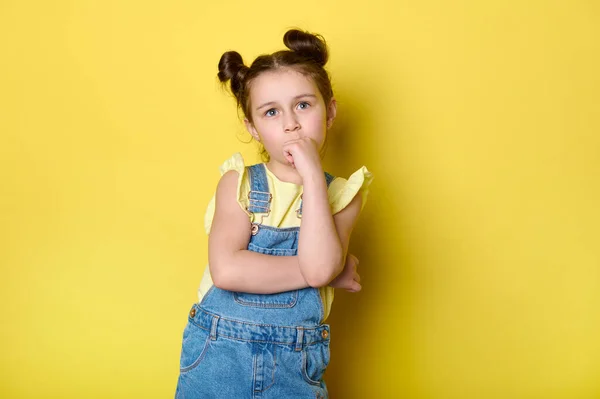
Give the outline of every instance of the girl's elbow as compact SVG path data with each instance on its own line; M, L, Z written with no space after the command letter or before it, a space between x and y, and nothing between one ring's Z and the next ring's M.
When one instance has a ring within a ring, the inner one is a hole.
M211 277L213 285L217 287L217 288L224 289L225 281L226 281L223 276L223 275L224 274L219 271L215 270L217 268L211 268Z
M327 286L342 270L344 266L339 262L333 262L326 264L320 265L314 269L310 272L305 274L305 279L308 285L314 288L318 288Z
M214 286L220 289L224 290L228 290L228 286L226 282L228 280L223 279L220 274L219 274L212 276L212 281Z
M235 257L235 253L227 253L225 252L211 258L209 256L209 264L212 282L218 288L230 291L238 291L243 278L238 272L239 268L235 266L237 261Z
M320 288L327 285L328 284L323 277L316 274L312 275L309 275L305 276L305 280L308 285L313 288Z
M212 281L214 286L220 289L227 290L231 290L232 286L232 280L228 274L226 269L219 266L218 262L214 262L215 264L210 264L210 272Z

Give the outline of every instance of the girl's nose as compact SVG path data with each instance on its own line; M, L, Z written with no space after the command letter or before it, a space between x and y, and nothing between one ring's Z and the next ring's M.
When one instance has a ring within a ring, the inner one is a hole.
M284 124L284 129L286 133L289 132L293 132L299 129L300 125L298 121L295 116L296 115L290 115L285 119Z

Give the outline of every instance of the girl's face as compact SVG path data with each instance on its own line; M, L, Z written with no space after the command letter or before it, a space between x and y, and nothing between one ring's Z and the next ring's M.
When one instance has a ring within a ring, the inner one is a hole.
M283 144L291 140L307 137L315 141L320 152L324 144L327 130L331 125L336 113L336 103L333 98L329 104L325 104L322 96L312 79L290 68L286 68L262 73L251 82L250 95L251 112L253 122L245 121L247 129L254 138L262 143L273 161L288 164L283 152Z

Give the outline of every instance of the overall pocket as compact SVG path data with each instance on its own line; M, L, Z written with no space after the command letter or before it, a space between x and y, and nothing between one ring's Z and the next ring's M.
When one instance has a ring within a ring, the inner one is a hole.
M245 306L263 308L289 308L294 307L298 299L298 290L293 290L280 293L268 294L254 294L238 292L233 292L234 300L240 305ZM272 248L264 248L249 242L248 250L268 255L281 256L292 256L296 255L297 249Z
M273 294L253 294L237 292L233 293L234 298L237 303L243 306L257 307L262 308L291 308L297 303L298 295L298 290L296 290Z
M313 385L320 385L324 374L330 360L330 353L329 342L323 342L306 347L302 352L302 375L307 382Z
M202 329L191 321L188 321L183 334L183 339L180 363L180 372L183 373L188 372L198 367L205 357L210 344L210 338L209 331Z

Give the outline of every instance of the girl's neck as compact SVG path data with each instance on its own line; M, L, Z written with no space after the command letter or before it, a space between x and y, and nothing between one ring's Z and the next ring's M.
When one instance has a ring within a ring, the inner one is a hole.
M272 159L266 163L266 165L270 172L276 176L280 181L292 183L298 185L302 185L303 181L301 177L295 168L288 164L283 164Z

